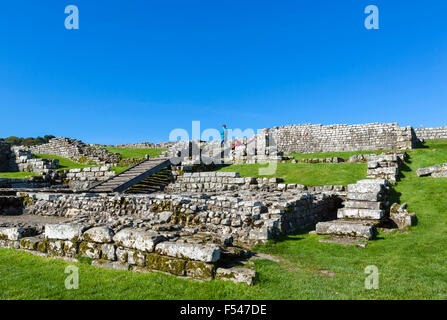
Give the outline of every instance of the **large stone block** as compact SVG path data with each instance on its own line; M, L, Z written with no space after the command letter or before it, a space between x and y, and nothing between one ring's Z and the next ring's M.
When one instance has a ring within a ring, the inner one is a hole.
M346 208L340 208L342 209L338 209L337 216L337 218L341 219L345 218L352 219L366 219L379 220L384 216L384 212L381 210L366 209Z
M363 238L368 240L373 238L375 233L373 225L364 224L359 222L346 221L340 220L333 220L335 221L321 222L317 223L316 229L317 234L347 237L358 238Z
M72 240L70 239L79 238L82 234L86 227L79 224L46 224L45 227L45 237L49 239Z
M439 165L440 164L436 165L428 167L417 169L417 171L416 172L419 177L423 176L427 176L433 174L431 173L437 172L441 170L441 166Z
M256 271L248 268L237 268L233 267L228 269L221 268L217 268L215 278L218 279L223 280L227 280L231 281L235 283L244 283L248 285L253 285L253 282L256 275Z
M162 255L165 255L173 257L182 258L205 262L209 262L209 263L218 261L220 259L221 249L216 245L205 245L195 244L176 242L160 242L156 247L156 252Z
M346 208L365 209L378 210L382 209L382 203L377 201L359 201L350 200L343 202L344 207Z
M181 259L173 257L163 256L156 253L151 253L146 255L146 262L145 266L150 269L155 270L166 272L176 275L180 276L184 276L186 273L186 266L187 262L185 259Z
M11 227L13 228L0 228L0 239L5 240L10 240L17 241L23 238L24 237L31 235L32 231L31 229L27 228L15 227Z
M114 242L119 245L126 247L148 252L153 252L156 244L165 240L167 240L157 232L151 230L147 231L134 229L130 228L126 228L118 232L113 238Z
M382 194L380 193L360 193L348 192L347 197L348 200L363 201L381 201L382 199Z
M104 226L102 227L95 227L88 230L83 233L82 238L87 241L90 241L100 243L109 243L113 241L114 232L109 228Z

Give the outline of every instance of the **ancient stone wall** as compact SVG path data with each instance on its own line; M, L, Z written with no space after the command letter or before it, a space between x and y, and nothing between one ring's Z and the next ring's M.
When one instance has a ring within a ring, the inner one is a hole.
M414 129L415 132L418 139L428 140L441 139L447 139L447 126L443 126L445 127L425 128L420 128Z
M43 173L47 173L51 171L59 168L59 160L55 159L49 159L33 158L33 155L30 150L24 149L21 147L12 147L11 149L10 166L11 171L28 172Z
M109 171L111 167L109 166L103 166L101 167L95 167L79 168L67 170L61 173L63 175L59 178L67 183L70 188L74 190L86 190L92 186L102 181L104 181L115 175L114 171Z
M87 145L79 140L64 138L54 138L49 141L49 143L30 147L29 150L35 154L46 154L57 155L66 158L72 159L79 162L83 162L92 161L101 164L109 163L110 164L117 163L121 160L121 156L118 154L113 154L102 148L97 148Z
M278 151L286 153L296 152L301 153L331 152L342 151L374 150L399 149L410 149L416 145L417 140L414 131L411 127L401 127L396 123L369 123L371 124L351 125L345 125L341 124L324 126L320 125L294 125L277 127L270 129L264 129L260 135L267 138L259 140L266 141L267 146L272 145L276 145Z
M44 188L49 187L49 183L45 181L40 177L30 177L30 179L16 179L4 178L0 178L0 188Z
M24 213L47 216L80 217L127 224L129 221L138 220L138 226L152 228L161 224L178 225L196 228L200 231L223 235L230 235L239 240L267 240L277 233L308 227L317 222L325 219L336 211L336 199L340 199L345 195L344 191L326 191L313 193L301 192L282 192L277 194L270 192L265 192L260 196L259 192L247 195L238 196L233 193L215 196L203 194L180 195L176 194L128 195L63 194L28 193L28 199Z

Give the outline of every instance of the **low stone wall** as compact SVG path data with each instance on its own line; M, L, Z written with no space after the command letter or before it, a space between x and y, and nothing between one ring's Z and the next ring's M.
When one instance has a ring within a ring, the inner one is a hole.
M200 243L204 240L190 232L183 232L181 236L166 232L160 232L138 228L113 229L107 226L94 226L71 223L62 224L47 224L44 228L44 233L40 234L35 228L7 227L0 228L0 247L21 249L39 255L71 258L86 257L93 259L92 265L122 270L132 270L137 272L152 271L159 271L169 273L174 275L199 279L219 279L252 284L255 273L254 269L248 272L246 270L234 271L244 278L232 276L228 277L228 273L217 266L223 256L221 247L209 240L206 244Z
M425 128L420 128L414 129L415 132L418 139L428 140L443 139L447 139L447 126L443 126L445 127Z
M95 184L106 180L115 175L114 171L109 171L111 167L109 166L104 166L100 167L92 167L72 169L61 172L59 179L62 179L71 189L76 190L86 190Z
M252 190L256 189L266 191L278 190L278 183L282 180L277 178L241 178L238 172L199 172L189 173L187 172L182 175L173 175L176 177L175 182L169 185L165 189L165 191L172 192L212 192L225 191L248 190Z
M274 193L270 192L257 192L236 196L232 194L225 194L217 196L202 194L181 195L177 194L127 195L61 194L27 193L27 204L25 208L25 213L36 215L70 217L79 217L87 219L97 219L105 221L118 221L122 219L140 219L139 227L152 227L165 223L172 225L181 225L197 228L201 231L221 235L230 235L237 239L244 241L254 241L270 239L274 234L294 229L306 228L317 222L325 219L336 211L336 199L342 199L346 191L316 191L312 193L294 191Z
M33 158L33 154L29 150L23 149L20 147L12 147L11 149L10 166L11 171L28 172L43 173L47 173L51 171L59 168L59 160L55 159L49 159Z
M41 177L32 177L29 179L16 179L4 178L0 178L0 188L45 188L50 186L51 185L47 182Z
M49 141L49 143L30 147L29 150L35 154L47 154L56 155L74 160L80 162L92 161L96 163L105 164L119 163L122 158L120 154L116 153L113 154L102 148L97 148L87 145L79 140L64 138L54 138Z
M304 159L292 160L292 163L297 163L295 162L302 163L341 163L345 160L339 157L331 157L329 158L310 158Z

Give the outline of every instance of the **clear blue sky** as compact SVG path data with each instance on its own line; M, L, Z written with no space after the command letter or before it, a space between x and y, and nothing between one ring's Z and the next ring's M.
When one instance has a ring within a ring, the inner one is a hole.
M145 141L166 141L171 130L175 128L190 129L192 120L200 120L202 128L219 128L223 122L232 128L255 129L289 124L312 123L330 124L341 123L397 122L402 125L447 126L447 0L410 1L396 0L308 0L304 1L218 0L129 0L125 1L61 0L47 1L23 0L19 1L3 1L0 6L0 136L34 136L48 134L82 139L86 142L110 144ZM365 30L363 9L370 4L378 5L380 12L380 30ZM76 4L80 12L80 30L65 30L65 5Z

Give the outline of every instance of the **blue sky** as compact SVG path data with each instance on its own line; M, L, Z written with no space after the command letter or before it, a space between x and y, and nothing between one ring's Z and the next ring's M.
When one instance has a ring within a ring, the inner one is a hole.
M167 141L171 130L175 128L190 129L192 120L200 120L202 128L218 128L225 122L230 128L255 129L290 124L313 123L329 124L342 123L397 122L401 125L447 126L447 28L445 22L447 1L353 0L316 0L296 1L228 0L98 1L82 0L32 1L3 1L0 7L0 136L33 136L50 134L81 139L89 143L112 144L145 141ZM380 30L364 29L364 8L371 3L380 9ZM64 7L71 4L78 5L80 16L80 30L66 30Z

